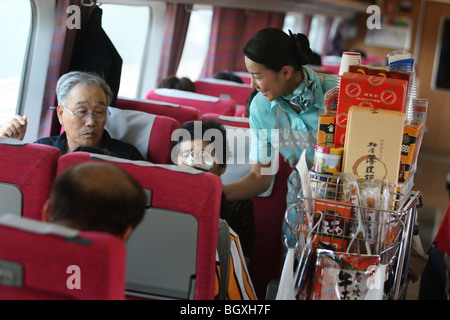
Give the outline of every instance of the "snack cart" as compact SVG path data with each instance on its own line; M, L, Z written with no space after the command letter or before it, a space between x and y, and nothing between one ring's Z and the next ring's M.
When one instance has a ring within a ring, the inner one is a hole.
M379 199L384 199L376 205L362 206L356 204L358 188L363 188L364 181L354 181L356 189L342 176L330 176L310 172L312 194L319 195L315 197L300 197L299 202L286 210L285 222L297 242L290 248L295 250L298 260L294 269L294 289L297 299L376 299L395 300L404 298L409 280L407 275L410 251L417 211L422 205L422 194L417 191L412 191L413 175L402 185L381 184ZM294 225L287 215L292 210L296 210L297 214ZM349 202L341 201L348 198Z
M285 215L284 242L287 252L279 288L277 299L348 300L372 299L377 300L385 299L394 300L404 298L408 283L408 267L412 240L418 207L422 206L421 192L412 191L415 168L424 130L428 100L417 98L414 60L411 54L401 49L388 54L389 68L377 68L360 65L359 53L343 53L337 87L325 94L325 113L319 116L317 141L312 168L307 163L305 150L296 168L300 176L301 187L298 202L288 207Z

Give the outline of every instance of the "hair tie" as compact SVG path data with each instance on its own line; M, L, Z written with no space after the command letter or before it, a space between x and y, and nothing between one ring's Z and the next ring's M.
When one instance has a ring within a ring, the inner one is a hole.
M289 36L293 44L295 49L302 58L302 64L307 64L311 58L312 54L309 41L305 34L299 33L292 33L291 30L288 30L289 34Z

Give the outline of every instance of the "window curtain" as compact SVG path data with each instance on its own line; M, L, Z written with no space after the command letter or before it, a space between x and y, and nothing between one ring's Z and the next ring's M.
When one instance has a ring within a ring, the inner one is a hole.
M285 13L264 12L225 8L214 8L209 47L206 59L201 73L201 77L210 77L216 72L225 70L236 71L245 71L243 48L249 39L258 31L266 27L272 27L282 29L284 23Z
M330 33L333 22L334 17L327 17L326 24L326 29L323 44L321 52L318 54L322 55L326 55L329 41L331 35Z
M51 49L49 65L47 72L46 84L45 86L38 137L43 137L59 134L60 127L54 107L57 105L56 90L56 85L58 80L61 75L67 73L70 69L70 64L75 37L78 29L71 29L67 28L67 22L69 15L67 11L68 6L72 5L76 5L80 8L81 18L81 27L87 21L90 14L95 6L88 7L81 5L81 0L56 0L55 21Z
M167 7L164 30L164 36L157 82L158 83L167 76L175 75L177 71L182 54L189 23L192 7L181 3L168 3Z
M305 34L308 38L309 36L309 35L312 19L312 15L305 15L304 18L304 23L303 30L304 30L303 34Z

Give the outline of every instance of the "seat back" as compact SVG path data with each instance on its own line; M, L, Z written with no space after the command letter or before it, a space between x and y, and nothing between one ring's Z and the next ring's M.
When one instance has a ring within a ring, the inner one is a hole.
M107 233L93 232L81 232L54 224L31 219L18 217L14 215L5 214L0 216L0 286L0 300L36 300L81 299L85 300L124 299L126 248L122 240Z
M286 207L287 181L292 169L284 160L281 154L276 157L271 166L277 171L273 178L272 183L268 190L256 197L252 198L254 206L255 240L254 247L249 270L255 289L257 296L264 297L267 286L270 280L275 279L279 279L282 265L282 253L281 230ZM236 117L225 117L213 114L207 114L202 117L205 119L214 119L222 123L225 127L227 131L227 138L233 159L227 159L227 169L221 177L224 184L228 184L236 181L249 172L251 167L249 158L248 160L250 144L249 134L242 136L242 129L249 128L248 118ZM245 162L241 161L244 154ZM247 139L245 144L243 144L243 139ZM231 143L232 138L236 140Z
M128 296L156 299L160 298L187 299L193 300L195 296L196 280L196 265L198 236L199 230L198 221L194 216L180 212L152 207L150 206L143 220L132 234L127 244L128 249L127 278L126 287ZM148 245L161 243L164 245Z
M232 81L210 78L201 78L201 79L194 81L196 92L203 94L214 96L222 98L227 98L235 100L238 105L245 105L247 100L249 96L253 89L247 84L242 84Z
M61 154L59 149L46 145L29 143L29 144L19 143L17 140L11 139L0 138L0 181L2 185L1 189L2 197L0 197L0 213L12 212L22 216L34 219L41 220L42 210L43 206L48 198L51 186L56 173L57 161Z
M122 109L132 110L145 112L149 113L173 118L181 124L190 121L199 119L202 113L198 109L188 106L153 100L134 99L119 97L116 102L116 107Z
M190 92L176 89L156 88L148 91L145 98L147 99L168 102L193 107L199 110L203 113L214 113L231 116L235 114L237 103L231 99L220 98L213 96Z
M233 73L237 76L238 76L243 80L244 84L252 85L251 84L251 74L249 72L245 71L234 71Z
M154 298L159 295L171 298L192 298L192 291L194 299L214 299L215 277L215 264L218 224L222 187L221 181L217 176L190 168L183 168L172 165L157 165L146 162L129 161L112 157L97 155L93 155L83 152L65 154L60 158L58 166L58 174L76 164L88 161L110 161L122 168L138 181L144 189L151 191L151 205L143 221L132 234L127 244L129 252L127 263L130 273L127 273L127 294L147 298ZM181 285L165 279L176 279L177 268L185 268L191 271L194 265L189 257L195 257L195 274L189 276ZM187 251L183 256L181 251ZM154 274L158 275L155 280ZM181 266L172 266L176 264Z
M109 107L111 113L105 126L105 128L113 138L130 143L138 149L146 160L154 163L165 164L171 163L170 157L172 146L171 136L173 131L181 125L178 121L170 117L156 115L146 112Z

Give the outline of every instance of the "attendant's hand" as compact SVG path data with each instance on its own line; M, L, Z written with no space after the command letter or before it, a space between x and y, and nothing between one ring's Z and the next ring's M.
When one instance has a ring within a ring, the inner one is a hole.
M17 139L22 141L24 137L26 132L27 126L27 117L25 114L23 117L19 115L15 115L13 118L0 126L0 136L4 137Z

